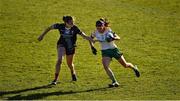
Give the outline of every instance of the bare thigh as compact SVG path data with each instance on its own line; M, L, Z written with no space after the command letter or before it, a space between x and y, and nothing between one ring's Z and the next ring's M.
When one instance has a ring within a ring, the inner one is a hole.
M108 68L111 61L111 58L109 57L102 57L102 63L105 69Z
M65 55L65 48L63 47L57 47L58 60L62 60L64 55Z
M70 55L66 55L66 59L68 66L74 65L73 64L73 60L74 54Z

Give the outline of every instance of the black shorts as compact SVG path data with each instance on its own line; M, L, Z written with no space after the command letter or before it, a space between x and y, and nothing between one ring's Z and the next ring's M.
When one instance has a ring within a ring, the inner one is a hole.
M64 47L65 49L65 54L67 55L71 55L75 54L75 47L71 48L70 49L66 47L62 44L57 44L57 48L60 47Z

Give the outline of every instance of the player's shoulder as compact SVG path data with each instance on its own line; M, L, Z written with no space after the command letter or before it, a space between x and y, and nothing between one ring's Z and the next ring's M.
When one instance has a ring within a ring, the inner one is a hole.
M112 29L109 27L107 27L106 30L108 32L112 32Z
M54 23L57 25L61 27L64 27L66 25L63 23Z
M95 30L94 31L93 30L91 34L94 35L99 31Z
M65 24L61 23L54 23L52 26L52 28L57 29L59 29L64 28Z
M74 25L73 27L74 29L78 29L80 28L76 25Z
M99 34L99 33L97 29L93 31L92 34L92 35L97 36L95 35Z

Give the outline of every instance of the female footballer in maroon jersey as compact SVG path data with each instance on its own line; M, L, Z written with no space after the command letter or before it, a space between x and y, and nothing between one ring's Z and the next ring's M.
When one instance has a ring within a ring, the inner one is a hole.
M81 35L83 38L92 42L94 42L90 37L86 36L86 34L79 29L74 23L73 17L69 16L63 16L63 19L64 23L57 23L52 25L46 29L45 30L38 38L39 41L41 41L46 34L51 30L56 29L58 29L60 33L60 37L57 43L57 47L58 57L56 64L55 77L51 84L52 84L56 85L57 83L58 78L62 62L62 61L64 54L66 54L66 58L67 64L70 69L72 77L72 81L77 81L77 78L73 62L73 56L74 58L76 44L77 34Z

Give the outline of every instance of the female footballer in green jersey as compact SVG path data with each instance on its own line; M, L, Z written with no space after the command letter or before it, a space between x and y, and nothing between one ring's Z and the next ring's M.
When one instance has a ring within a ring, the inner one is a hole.
M109 86L110 87L118 87L119 85L119 84L116 79L112 71L109 66L110 63L113 57L121 64L126 68L128 68L132 69L135 73L138 78L140 75L140 73L137 67L131 63L126 62L126 61L121 51L119 50L114 42L114 40L119 40L120 38L117 34L113 33L111 29L108 26L109 22L107 22L107 19L101 19L96 22L96 29L91 35L92 40L94 38L98 39L95 41L98 41L101 45L102 61L103 66L107 74L112 81L111 85L110 83ZM91 41L90 43L93 54L97 55L96 54L97 50L95 48L93 43Z

